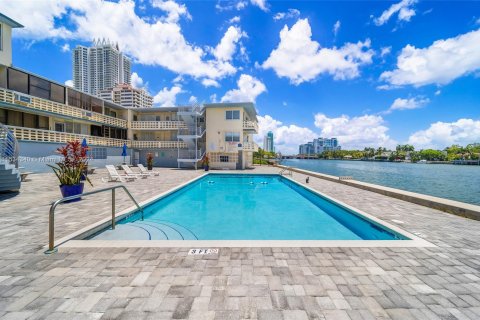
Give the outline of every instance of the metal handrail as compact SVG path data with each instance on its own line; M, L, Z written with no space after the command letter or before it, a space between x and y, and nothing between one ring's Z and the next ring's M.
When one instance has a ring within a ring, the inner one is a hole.
M71 200L76 199L81 197L98 193L110 190L112 191L112 225L112 229L115 229L115 189L122 188L127 194L141 212L141 220L145 219L144 218L144 214L143 207L138 204L138 203L124 185L118 185L116 186L104 188L81 194L67 197L58 200L52 203L49 212L49 245L48 250L44 253L48 254L56 252L56 249L54 243L54 213L57 206L61 203Z
M292 176L293 170L292 172L292 167L288 166L289 167L285 167L278 173L281 175L288 175Z
M0 160L5 160L9 163L15 165L16 169L18 167L19 147L18 142L15 136L12 131L10 131L8 127L0 122Z

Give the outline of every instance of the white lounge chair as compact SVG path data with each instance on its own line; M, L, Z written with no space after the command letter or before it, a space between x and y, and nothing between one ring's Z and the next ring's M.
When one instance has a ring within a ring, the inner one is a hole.
M160 172L156 171L150 171L146 169L143 165L144 164L138 164L137 167L139 168L141 173L148 174L151 176L159 176Z
M150 175L148 174L132 172L134 171L127 165L121 165L122 168L128 176L136 177L140 177L144 179L148 177Z
M102 181L107 182L117 182L132 181L136 179L136 177L134 177L122 174L119 174L113 165L106 165L106 168L108 173L108 177L106 180L103 178L102 177Z

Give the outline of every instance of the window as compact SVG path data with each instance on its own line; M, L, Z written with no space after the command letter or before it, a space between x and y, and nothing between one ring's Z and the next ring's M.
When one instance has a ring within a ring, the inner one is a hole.
M23 126L29 128L36 128L37 126L37 116L33 114L25 113L23 113Z
M50 83L50 99L53 101L61 103L65 103L65 88L62 86L52 83Z
M8 89L9 89L23 93L28 94L28 74L9 68L8 71Z
M10 110L8 110L7 118L8 120L7 125L18 126L23 126L23 117L21 112Z
M60 132L65 132L65 124L63 123L55 123L55 131Z
M38 116L38 128L40 129L49 130L49 118L44 116Z
M221 155L219 156L220 162L229 162L229 156Z
M0 109L0 123L6 124L7 122L7 110L3 109Z
M230 111L226 111L226 119L229 120L239 120L240 118L240 111L238 110L232 110Z
M49 99L50 97L50 82L40 78L34 76L30 76L30 88L29 93L34 96L45 99Z
M240 140L240 133L238 132L226 132L225 135L225 141L228 142L239 142Z
M161 117L159 116L155 116L155 121L161 121Z
M107 159L107 148L100 148L94 147L89 150L89 155L94 159Z

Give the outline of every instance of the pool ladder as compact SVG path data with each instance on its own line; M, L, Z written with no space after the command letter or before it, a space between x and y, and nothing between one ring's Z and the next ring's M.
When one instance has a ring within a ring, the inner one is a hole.
M285 167L278 173L281 175L287 175L292 176L293 172L291 167Z

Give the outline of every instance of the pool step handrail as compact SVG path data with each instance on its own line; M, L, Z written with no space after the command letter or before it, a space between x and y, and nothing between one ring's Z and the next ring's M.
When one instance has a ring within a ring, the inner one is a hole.
M285 167L278 173L281 175L287 175L292 176L293 174L292 167L288 166L289 167Z
M111 223L112 229L115 229L115 210L116 204L115 189L121 188L125 191L131 200L133 201L137 208L141 213L141 219L144 220L144 213L143 209L124 185L115 186L99 189L92 191L76 195L63 198L57 200L52 203L49 212L49 241L48 250L44 251L47 254L55 253L57 251L54 242L54 230L55 232L54 223L54 216L56 207L61 203L71 200L77 199L82 197L107 191L111 190L112 192L111 217L112 215Z

